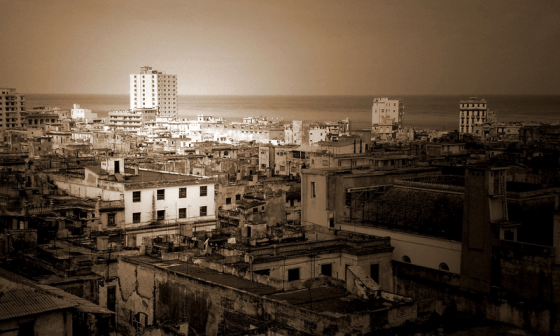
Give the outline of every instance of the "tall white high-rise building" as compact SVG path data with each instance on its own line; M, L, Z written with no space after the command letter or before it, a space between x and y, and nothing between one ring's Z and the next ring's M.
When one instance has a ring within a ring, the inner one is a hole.
M140 73L130 75L130 109L159 109L159 117L172 118L177 118L178 114L177 85L177 75L169 75L153 69L147 65L140 68Z
M460 101L460 122L459 129L460 133L473 133L475 126L483 125L486 121L488 116L487 113L487 104L486 100L475 97L471 97L467 100Z

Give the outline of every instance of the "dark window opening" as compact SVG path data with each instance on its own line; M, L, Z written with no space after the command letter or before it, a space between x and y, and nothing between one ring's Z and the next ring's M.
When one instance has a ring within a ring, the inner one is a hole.
M139 191L133 191L133 202L141 202L141 192Z
M379 284L379 264L371 264L370 267L370 276L375 282Z
M256 274L261 275L270 276L270 269L261 269L263 270L257 270L253 272Z
M141 213L137 212L139 213L133 213L133 223L140 223L141 219Z
M332 264L325 264L321 265L321 273L322 275L332 277Z
M186 188L179 188L179 198L186 198L187 196L187 192Z
M232 201L230 197L229 197L227 198L226 199L226 204L231 204L231 200Z
M200 214L201 218L203 216L207 216L207 206L201 206L200 209Z
M207 186L201 186L200 189L200 196L207 196Z
M108 216L108 220L107 225L110 226L115 226L116 224L115 217L115 213L109 213Z
M513 241L514 239L514 231L512 230L506 230L504 233L504 240L506 240Z
M311 182L311 196L312 198L316 197L315 186L315 182Z
M165 198L165 189L161 189L157 190L157 200L164 200Z
M160 220L165 220L165 210L158 210L157 213L157 218L158 222Z
M295 281L300 280L300 269L298 268L294 268L296 269L288 269L288 281Z
M186 218L186 208L181 208L179 209L179 213L178 215L180 219L182 218Z

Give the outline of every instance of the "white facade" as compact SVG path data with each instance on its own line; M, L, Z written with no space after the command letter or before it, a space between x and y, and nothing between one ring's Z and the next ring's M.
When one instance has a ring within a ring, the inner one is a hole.
M71 118L74 119L92 119L97 118L97 114L92 112L90 109L82 109L79 104L73 104L73 108L71 110Z
M178 114L177 85L177 76L162 73L155 70L148 66L145 66L140 68L140 73L130 75L130 109L155 108L159 109L159 116L166 118L177 118Z
M327 139L328 130L323 126L310 126L309 135L309 143L310 145L322 141L326 141Z
M154 222L173 223L213 220L215 219L214 184L196 184L194 185L161 186L149 188L125 190L124 194L125 212L125 222L127 227L134 226L143 226Z
M402 100L391 100L388 98L375 98L373 102L372 111L372 130L377 131L380 124L386 125L389 124L396 124L398 128L402 128L403 118L403 113L402 109L404 108Z
M468 133L474 133L475 126L482 126L486 121L488 116L487 113L487 104L486 100L475 97L470 97L468 100L460 101L460 120L459 131L461 134Z
M120 130L133 132L137 132L142 129L143 123L143 113L140 111L129 111L125 110L123 111L109 111L108 114L109 121L108 125L112 128L116 130Z

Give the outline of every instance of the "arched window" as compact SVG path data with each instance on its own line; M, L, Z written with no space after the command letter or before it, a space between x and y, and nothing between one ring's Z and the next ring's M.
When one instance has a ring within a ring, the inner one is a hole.
M402 258L402 262L409 263L411 263L411 261L410 257L409 257L406 255L405 254Z
M440 263L439 268L440 270L449 271L449 266L445 263Z

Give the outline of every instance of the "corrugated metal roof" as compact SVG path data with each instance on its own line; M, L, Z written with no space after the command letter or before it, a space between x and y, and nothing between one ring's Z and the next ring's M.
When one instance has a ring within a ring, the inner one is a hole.
M79 305L76 303L67 301L45 292L26 289L19 289L5 292L0 292L0 320L8 319L62 309L71 308Z

